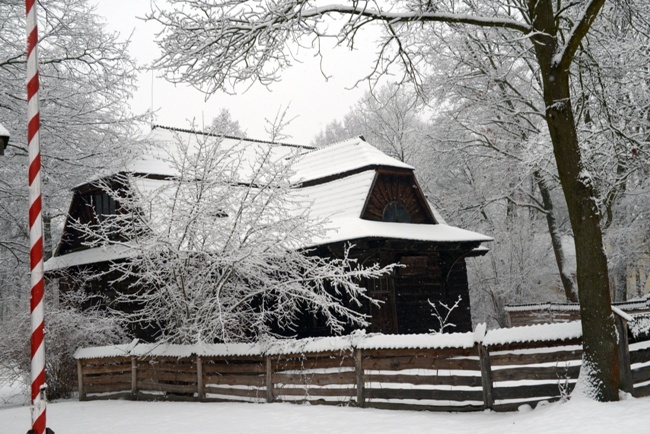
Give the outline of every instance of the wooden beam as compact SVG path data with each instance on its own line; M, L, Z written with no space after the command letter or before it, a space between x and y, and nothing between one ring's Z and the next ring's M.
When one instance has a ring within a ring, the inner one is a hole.
M622 316L615 314L615 319L617 330L619 337L619 355L620 383L619 387L622 391L633 394L634 390L634 384L631 371L631 363L629 350L628 331L627 321Z
M131 359L131 393L132 399L135 399L137 395L138 390L137 385L137 361L136 357L132 356Z
M356 396L357 404L360 408L365 406L364 387L364 379L362 361L363 354L361 349L355 349L355 362L356 384L356 390L357 394Z
M266 356L266 401L271 404L274 400L273 381L273 377L272 360L271 356Z
M83 364L81 359L78 359L77 362L78 385L78 387L79 400L83 401L86 399L85 394L84 388L83 373Z
M482 344L478 344L478 349L482 378L482 385L484 405L484 409L493 409L494 404L492 375L489 352L487 347Z
M201 357L197 355L196 358L197 385L197 391L198 399L202 401L205 397L204 385L203 372L203 365Z

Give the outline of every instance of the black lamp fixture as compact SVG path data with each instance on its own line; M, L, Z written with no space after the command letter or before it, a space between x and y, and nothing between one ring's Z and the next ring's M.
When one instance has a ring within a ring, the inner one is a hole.
M4 155L4 151L6 148L8 144L10 136L9 132L1 123L0 126L0 156Z

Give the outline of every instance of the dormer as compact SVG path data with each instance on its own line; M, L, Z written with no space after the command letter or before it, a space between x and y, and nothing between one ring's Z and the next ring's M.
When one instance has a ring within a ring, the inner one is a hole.
M428 224L438 224L416 179L413 172L409 170L399 170L391 168L378 168L360 217L365 220L401 223Z

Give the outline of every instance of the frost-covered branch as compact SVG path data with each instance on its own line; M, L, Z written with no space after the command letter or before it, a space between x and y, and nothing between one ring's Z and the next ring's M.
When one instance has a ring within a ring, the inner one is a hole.
M505 7L497 16L484 15L469 8L445 11L432 11L417 9L411 4L390 7L369 1L356 1L345 4L318 5L314 0L284 0L262 4L252 1L226 1L210 2L203 0L184 1L172 0L170 9L154 11L149 18L159 22L165 27L158 42L164 53L155 65L166 72L169 80L176 82L188 82L209 94L221 89L229 89L239 82L258 81L267 85L279 79L279 73L295 61L293 47L316 45L317 38L333 38L340 44L347 43L351 49L361 28L374 23L383 25L387 33L382 53L378 58L374 71L383 75L387 66L399 60L409 69L408 75L417 74L419 69L411 51L406 46L411 26L429 23L461 24L513 30L528 35L532 29L528 24L509 15ZM332 19L342 17L343 25L337 26ZM388 54L394 43L395 53Z

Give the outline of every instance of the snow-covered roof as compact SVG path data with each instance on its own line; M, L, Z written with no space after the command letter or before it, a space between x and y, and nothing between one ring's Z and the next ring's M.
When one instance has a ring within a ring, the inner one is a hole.
M133 256L136 251L124 244L112 244L103 246L76 251L60 256L53 257L47 260L44 265L45 272L48 272L63 269L74 266L81 266L96 263L113 261Z
M390 157L359 137L340 142L317 149L305 146L268 142L250 139L225 136L213 136L182 130L178 130L159 127L153 129L145 140L145 150L140 157L129 162L125 168L126 172L157 175L175 176L178 172L173 163L173 157L179 143L187 146L192 150L197 150L203 142L213 146L217 145L245 163L240 166L245 167L261 153L271 152L271 161L286 158L296 158L292 168L295 172L291 177L291 183L296 184L342 174L368 167L384 166L402 169L413 170L412 166Z
M293 183L310 181L358 170L366 167L381 166L386 166L403 169L414 170L412 166L390 157L362 139L358 137L320 148L300 155L294 165L295 174L292 178Z
M153 129L144 140L144 149L140 157L129 161L123 169L127 172L154 175L171 176L178 175L178 169L174 161L177 157L179 145L188 147L190 155L198 153L201 146L208 148L218 147L228 154L232 160L237 159L240 164L240 175L244 181L248 174L245 169L262 154L270 153L270 159L274 161L284 158L291 158L312 148L288 144L267 142L252 139L210 135L186 130L181 130L162 127L158 127Z
M355 138L314 150L295 145L270 143L256 140L204 135L187 131L162 128L154 128L146 141L149 145L141 158L132 160L124 170L137 175L130 178L132 186L142 199L145 214L152 220L152 226L157 227L156 218L165 219L169 212L161 207L167 201L156 200L157 195L163 194L170 180L160 179L160 175L172 177L178 174L173 155L180 143L197 152L217 147L227 151L223 154L235 162L240 183L246 183L258 158L263 154L272 161L291 161L292 182L297 188L290 190L294 199L290 202L309 209L310 218L323 224L323 230L311 239L304 239L304 244L296 247L310 247L338 242L370 238L382 238L441 243L454 242L485 242L494 240L488 236L447 225L432 204L427 203L439 224L419 224L397 223L360 219L377 173L376 167L389 167L411 171L413 167L388 156L361 138ZM67 267L122 259L130 254L123 245L85 250L50 259L46 263L46 272ZM311 182L303 186L305 181L323 180L315 183ZM158 175L153 178L148 175Z
M375 170L368 170L328 182L295 190L294 194L299 195L311 204L309 216L319 221L325 221L323 234L319 237L307 242L308 245L318 245L365 238L386 238L430 242L482 242L493 241L491 237L443 224L416 224L373 221L361 219L361 215L373 181L376 174Z

